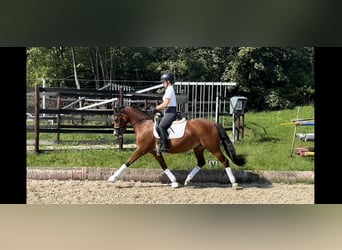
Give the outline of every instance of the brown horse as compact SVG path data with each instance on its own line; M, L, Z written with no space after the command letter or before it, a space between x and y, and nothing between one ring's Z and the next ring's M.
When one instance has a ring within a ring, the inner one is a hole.
M192 149L197 159L197 166L190 172L185 181L184 186L188 185L193 178L201 168L205 165L204 150L206 149L212 153L223 165L225 169L233 188L237 189L238 185L230 167L228 159L224 156L220 148L221 142L230 159L238 166L242 166L246 163L246 159L244 155L237 155L234 146L227 135L222 125L202 118L186 120L185 133L181 138L169 139L169 149L171 154L184 152ZM150 115L136 108L130 107L125 107L114 110L114 135L118 135L126 130L128 123L132 126L134 130L136 138L136 149L128 161L119 168L113 175L109 177L108 181L115 182L120 174L135 161L147 153L151 153L158 162L170 180L172 187L180 187L175 177L168 168L162 154L158 154L156 147L158 140L154 135L153 131L154 125L154 121Z

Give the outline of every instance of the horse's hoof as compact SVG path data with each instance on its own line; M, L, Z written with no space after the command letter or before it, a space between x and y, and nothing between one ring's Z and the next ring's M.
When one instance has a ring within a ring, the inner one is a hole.
M171 185L171 187L176 188L180 187L179 186L179 183L177 182L172 182Z
M191 185L191 181L189 180L185 180L184 185L184 186L188 186Z
M116 180L116 177L113 175L109 177L108 180L108 181L113 182L117 181Z
M232 186L233 189L238 190L242 189L243 188L239 186L238 183L233 183Z

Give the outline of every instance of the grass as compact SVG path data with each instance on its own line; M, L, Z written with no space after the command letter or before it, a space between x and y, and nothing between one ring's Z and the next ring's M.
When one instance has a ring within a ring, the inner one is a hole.
M245 115L245 126L244 137L235 143L236 153L243 154L247 154L247 158L248 162L243 169L249 170L302 171L307 170L311 171L314 170L314 157L301 157L295 153L290 157L294 125L279 125L297 117L297 112L300 118L314 118L314 105L300 107L299 112L297 108L293 109L278 111L253 113L248 111ZM32 151L27 150L27 167L54 167L58 168L69 167L100 167L117 168L128 160L134 149L128 149L120 150L116 148L116 138L109 134L100 135L96 134L60 134L60 144L56 145L55 150L47 150L45 146L40 145L41 153L37 155ZM192 150L184 153L166 155L165 159L170 169L180 169L191 170L196 164L196 160ZM155 160L152 155L148 154L136 161L132 166L134 168L143 168L160 169L159 164ZM109 147L105 149L89 149L85 150L69 149L63 149L63 146L78 145L86 145L95 142L108 145ZM312 126L297 126L297 133L314 133L314 127ZM295 147L303 146L308 147L314 147L314 142L304 142L296 138L295 141ZM55 140L56 134L41 133L40 140ZM124 135L124 143L134 143L135 139L134 135ZM216 160L212 154L205 150L205 160ZM222 169L221 163L214 167L210 167L207 163L204 169ZM27 132L27 139L33 139L35 134ZM227 117L225 123L231 123L231 117ZM234 169L240 169L233 164L231 164ZM232 138L230 130L227 134Z

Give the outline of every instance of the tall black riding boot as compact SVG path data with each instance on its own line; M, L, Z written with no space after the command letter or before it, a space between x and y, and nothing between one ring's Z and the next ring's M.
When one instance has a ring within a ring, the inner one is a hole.
M167 131L163 130L165 129L159 128L158 129L158 133L160 137L162 143L161 144L161 149L160 147L159 152L167 152L169 151L168 142L168 138L167 138L168 136Z

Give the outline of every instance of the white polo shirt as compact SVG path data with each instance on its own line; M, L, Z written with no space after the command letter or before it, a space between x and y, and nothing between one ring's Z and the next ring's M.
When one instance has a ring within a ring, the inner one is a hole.
M163 101L167 98L171 99L170 100L169 105L167 106L172 107L176 107L177 105L176 97L175 92L173 86L168 86L165 91L164 95L163 96Z

